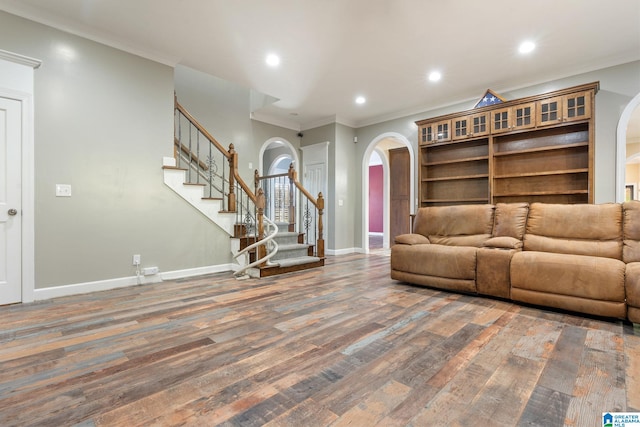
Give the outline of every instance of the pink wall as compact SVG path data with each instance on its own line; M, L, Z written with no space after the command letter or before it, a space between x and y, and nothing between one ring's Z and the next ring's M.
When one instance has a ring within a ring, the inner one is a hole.
M382 165L369 166L369 232L383 232L383 169Z

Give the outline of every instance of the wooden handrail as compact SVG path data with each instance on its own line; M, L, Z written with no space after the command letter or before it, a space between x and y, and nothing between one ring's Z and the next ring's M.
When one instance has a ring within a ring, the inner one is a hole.
M276 178L283 177L288 177L289 175L289 173L287 172L279 174L270 175L264 176L260 176L259 177L258 172L256 169L255 173L255 177L258 181L261 180Z
M235 180L240 186L252 201L254 204L257 203L257 194L254 193L245 182L239 173L238 168L237 153L235 152L234 145L230 143L229 153L231 154L230 161L230 169Z
M236 203L235 184L236 181L254 204L257 200L257 196L243 180L238 171L238 156L234 149L234 145L230 143L229 150L225 149L184 107L177 101L177 97L174 95L174 108L178 111L228 160L230 172L229 177L229 188L228 201L227 205L230 212L236 212ZM194 155L189 148L183 144L174 137L176 146L184 153L191 156L197 160L200 167L207 171L208 166Z
M297 188L304 194L306 198L310 200L315 207L318 208L318 202L315 197L314 197L298 182L297 175L297 170L296 172L292 164L290 164L288 172L289 177Z
M203 126L177 101L177 98L174 98L175 109L181 112L193 126L194 126L226 157L230 159L231 155Z

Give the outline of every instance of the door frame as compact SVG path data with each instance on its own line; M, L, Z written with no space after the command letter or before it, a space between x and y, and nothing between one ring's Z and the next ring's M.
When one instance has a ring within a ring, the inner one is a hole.
M640 93L633 98L632 98L623 111L618 122L617 129L617 139L616 143L617 147L616 154L616 168L615 193L616 197L615 201L619 203L624 202L625 194L625 186L626 150L627 127L632 114L636 107L640 108Z
M408 149L410 158L410 213L415 213L415 156L413 147L407 138L402 134L395 132L386 132L377 136L368 144L363 156L362 163L362 199L361 222L362 226L361 231L361 239L362 253L369 253L368 233L369 227L368 208L369 210L369 176L368 171L370 158L378 143L383 140L388 138L393 139L402 144ZM389 237L388 214L388 194L385 197L385 212L383 241L390 247ZM384 187L387 194L389 185L388 182L389 177L388 168L388 163L385 165L383 160L383 175L385 180Z
M16 100L21 103L22 124L21 171L22 204L21 209L22 221L21 238L21 261L22 299L23 303L34 301L35 279L35 198L34 159L35 155L34 142L34 91L33 86L34 72L41 64L40 60L9 52L0 49L0 63L4 62L7 68L14 68L5 63L11 63L22 65L19 69L20 75L13 79L7 79L8 84L13 87L5 87L0 81L0 97Z

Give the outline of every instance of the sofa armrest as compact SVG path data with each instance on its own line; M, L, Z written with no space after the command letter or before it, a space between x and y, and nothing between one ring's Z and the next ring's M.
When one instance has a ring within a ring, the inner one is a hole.
M403 234L395 236L395 243L398 244L413 245L424 244L428 244L430 243L429 239L425 236L420 234Z
M501 237L494 237L489 239L482 245L486 248L509 249L522 249L524 243L520 240L512 237L503 236Z

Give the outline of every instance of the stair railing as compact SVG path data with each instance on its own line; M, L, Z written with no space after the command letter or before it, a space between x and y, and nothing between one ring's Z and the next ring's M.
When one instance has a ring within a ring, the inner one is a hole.
M256 207L257 205L258 229L257 234L262 237L257 241L238 252L234 257L236 259L241 256L245 257L245 265L235 272L234 276L238 278L244 278L249 276L245 273L253 267L267 265L274 265L269 261L278 252L278 244L274 239L278 232L278 227L276 223L264 215L265 197L263 190L259 188L257 195ZM256 256L256 261L250 262L250 253L255 250Z
M238 161L234 155L233 144L226 150L178 101L174 98L175 107L174 112L174 155L176 159L177 167L186 169L186 184L203 185L205 188L205 197L213 199L221 199L223 203L223 210L235 212L235 183L236 177L233 172L238 167L233 163Z
M289 232L304 233L304 243L311 245L314 250L314 256L324 258L323 218L324 208L324 199L321 192L316 199L308 192L297 179L297 174L292 163L287 173L264 176L260 176L256 169L254 176L254 186L256 192L262 190L266 197L265 214L279 223L286 223Z
M273 238L277 231L277 227L264 213L264 194L252 191L239 174L238 167L238 155L232 143L227 151L174 97L174 156L176 160L176 167L186 169L186 184L201 185L205 188L205 198L218 199L222 200L222 211L235 212L236 216L234 231L234 237L253 237L256 242L243 250L242 255L256 249L256 260L250 266L265 264L277 253L277 245ZM265 236L265 222L269 234Z

